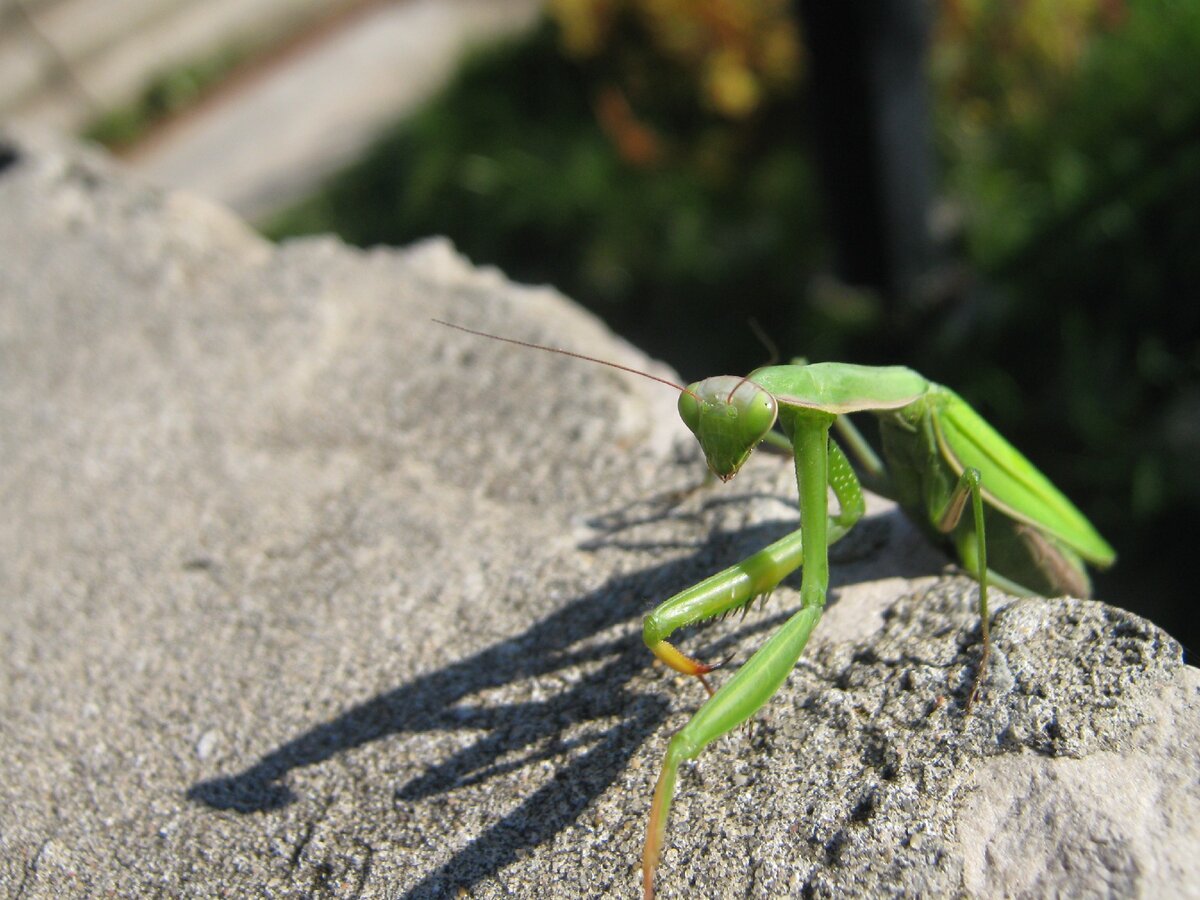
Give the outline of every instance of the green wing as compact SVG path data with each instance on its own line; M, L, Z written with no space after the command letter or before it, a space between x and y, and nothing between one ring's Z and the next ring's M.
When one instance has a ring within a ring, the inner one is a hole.
M937 437L943 456L959 474L966 468L977 468L982 474L983 492L989 503L1013 518L1026 523L1053 536L1097 566L1106 567L1115 560L1115 552L1080 511L1038 470L1014 447L953 391L939 386L931 404Z

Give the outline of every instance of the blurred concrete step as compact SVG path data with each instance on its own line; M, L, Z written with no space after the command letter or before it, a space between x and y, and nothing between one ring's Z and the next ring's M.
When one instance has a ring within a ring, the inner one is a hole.
M7 1L0 33L0 83L8 87L0 96L0 115L18 123L78 129L101 107L131 100L149 77L165 68L204 58L237 41L272 42L262 35L274 31L284 42L303 24L311 30L291 52L271 57L261 66L237 76L208 101L165 126L126 154L126 162L159 184L195 190L229 206L253 221L304 195L330 173L355 158L384 127L417 107L443 84L469 47L521 32L537 21L541 0L341 0L337 3L288 0L210 0L200 3L171 0L118 0L121 9L92 0ZM47 65L59 65L60 78L47 78ZM44 89L35 89L39 71Z

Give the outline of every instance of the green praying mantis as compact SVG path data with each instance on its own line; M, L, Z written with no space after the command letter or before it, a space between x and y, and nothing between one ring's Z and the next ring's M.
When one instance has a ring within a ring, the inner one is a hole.
M744 376L715 376L683 387L636 370L577 353L496 336L435 320L468 333L595 362L662 381L679 391L679 414L698 441L712 473L723 481L731 480L762 441L785 442L793 455L799 495L800 528L744 560L661 603L644 621L644 641L655 656L676 671L701 678L710 698L670 740L652 800L642 860L644 897L650 900L681 763L698 756L708 744L747 721L777 692L798 660L824 609L829 582L828 547L850 531L866 510L859 475L830 431L835 430L857 461L868 486L895 501L933 541L952 545L964 569L979 582L982 650L967 708L974 702L990 654L988 583L1015 594L1089 596L1086 562L1103 569L1115 561L1115 552L1081 512L1035 467L954 392L904 367L874 367L836 363L771 365ZM683 654L667 640L677 629L739 609L768 593L803 564L799 608L716 692L703 678L716 667ZM845 417L867 411L879 419L882 461ZM839 504L836 514L829 510L830 490Z

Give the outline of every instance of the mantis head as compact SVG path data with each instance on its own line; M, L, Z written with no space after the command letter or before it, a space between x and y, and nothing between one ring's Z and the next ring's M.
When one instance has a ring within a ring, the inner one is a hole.
M715 376L690 385L679 397L678 408L682 420L698 439L711 471L723 481L728 481L737 473L752 451L773 427L778 413L777 403L772 395L754 383L736 376Z

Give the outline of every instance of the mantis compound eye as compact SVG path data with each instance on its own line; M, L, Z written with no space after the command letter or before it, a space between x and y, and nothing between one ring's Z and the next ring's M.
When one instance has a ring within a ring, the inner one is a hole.
M730 405L737 410L740 421L740 430L756 444L771 430L777 418L778 406L773 396L750 382L746 382L735 391Z
M695 434L701 418L701 405L696 393L699 384L693 383L679 396L678 405L678 411L683 423Z

